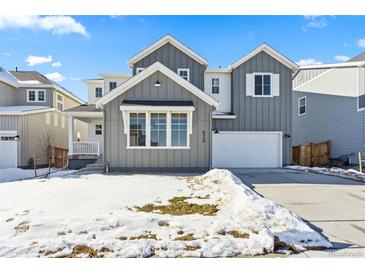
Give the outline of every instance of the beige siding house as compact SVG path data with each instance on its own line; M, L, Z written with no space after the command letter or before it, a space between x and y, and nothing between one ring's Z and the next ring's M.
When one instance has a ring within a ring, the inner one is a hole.
M19 167L28 167L30 158L31 159L35 153L37 164L41 166L47 164L47 157L43 147L44 139L47 134L54 136L56 146L62 148L68 149L67 135L68 124L68 120L64 111L84 103L81 100L65 89L61 87L36 71L13 71L9 72L1 68L0 73L0 168ZM88 130L87 124L80 121L75 121L75 137L81 140L87 138Z

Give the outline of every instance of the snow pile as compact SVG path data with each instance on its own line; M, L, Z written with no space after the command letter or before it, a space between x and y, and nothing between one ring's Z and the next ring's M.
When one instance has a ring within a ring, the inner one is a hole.
M331 247L330 243L306 224L295 214L275 203L263 198L243 184L240 180L227 170L214 169L201 176L191 177L183 177L151 175L106 175L96 174L82 176L75 174L62 178L58 177L0 185L1 206L0 215L0 257L27 257L46 256L57 257L74 256L76 246L86 246L94 250L109 250L102 255L108 257L148 257L154 255L160 257L217 257L234 256L239 254L250 255L262 254L274 251L274 236L279 237L280 241L290 244L297 250L302 250L308 247ZM201 214L181 215L159 214L162 212L142 212L137 209L148 204L159 206L168 205L174 197L182 197L187 204L203 205L207 204L217 206L218 212L207 216Z
M365 182L365 174L353 169L348 169L348 170L340 168L334 167L330 168L320 167L316 167L296 166L287 166L286 168L290 169L303 171L307 172L311 172L328 175L333 175L345 178L348 178L363 181Z

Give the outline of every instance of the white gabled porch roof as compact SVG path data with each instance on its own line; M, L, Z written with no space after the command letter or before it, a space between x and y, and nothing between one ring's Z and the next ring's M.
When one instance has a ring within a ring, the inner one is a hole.
M188 81L184 79L161 63L160 62L156 62L144 70L123 83L113 90L105 95L103 97L96 101L96 106L101 107L111 101L131 88L157 71L162 73L193 94L208 104L212 106L217 107L219 103L211 97L195 86Z

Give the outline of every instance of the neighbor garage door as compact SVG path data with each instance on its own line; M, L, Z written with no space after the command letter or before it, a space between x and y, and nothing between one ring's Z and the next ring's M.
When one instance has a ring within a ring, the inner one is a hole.
M14 137L17 135L17 131L0 131L0 168L12 168L17 167L17 142Z
M231 168L252 167L265 167L270 168L282 166L282 132L244 132L240 131L234 132L229 132L221 131L218 133L212 133L212 163L213 167Z

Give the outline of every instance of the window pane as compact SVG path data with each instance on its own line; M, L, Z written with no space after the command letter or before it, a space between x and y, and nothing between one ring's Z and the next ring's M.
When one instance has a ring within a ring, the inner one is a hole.
M212 85L215 86L219 86L219 78L212 78Z
M143 113L131 113L130 116L130 146L145 146L145 140L146 138L145 133L145 114Z
M187 131L185 130L181 130L180 133L180 142L179 146L187 146Z
M30 92L29 90L28 97L28 101L35 101L35 92L36 91L32 90Z
M264 95L271 95L271 89L270 85L264 85Z
M151 116L151 146L166 146L166 114L164 113L152 113Z
M300 114L304 114L305 112L305 106L301 106L300 109Z
M45 96L44 91L38 91L38 101L44 101L45 100Z
M301 98L303 99L300 99L299 104L300 106L304 106L305 104L305 98Z
M262 75L255 75L255 95L262 95Z
M264 75L264 85L270 85L271 80L271 76L269 75Z
M212 93L215 94L219 94L219 87L217 86L213 86L212 89Z

